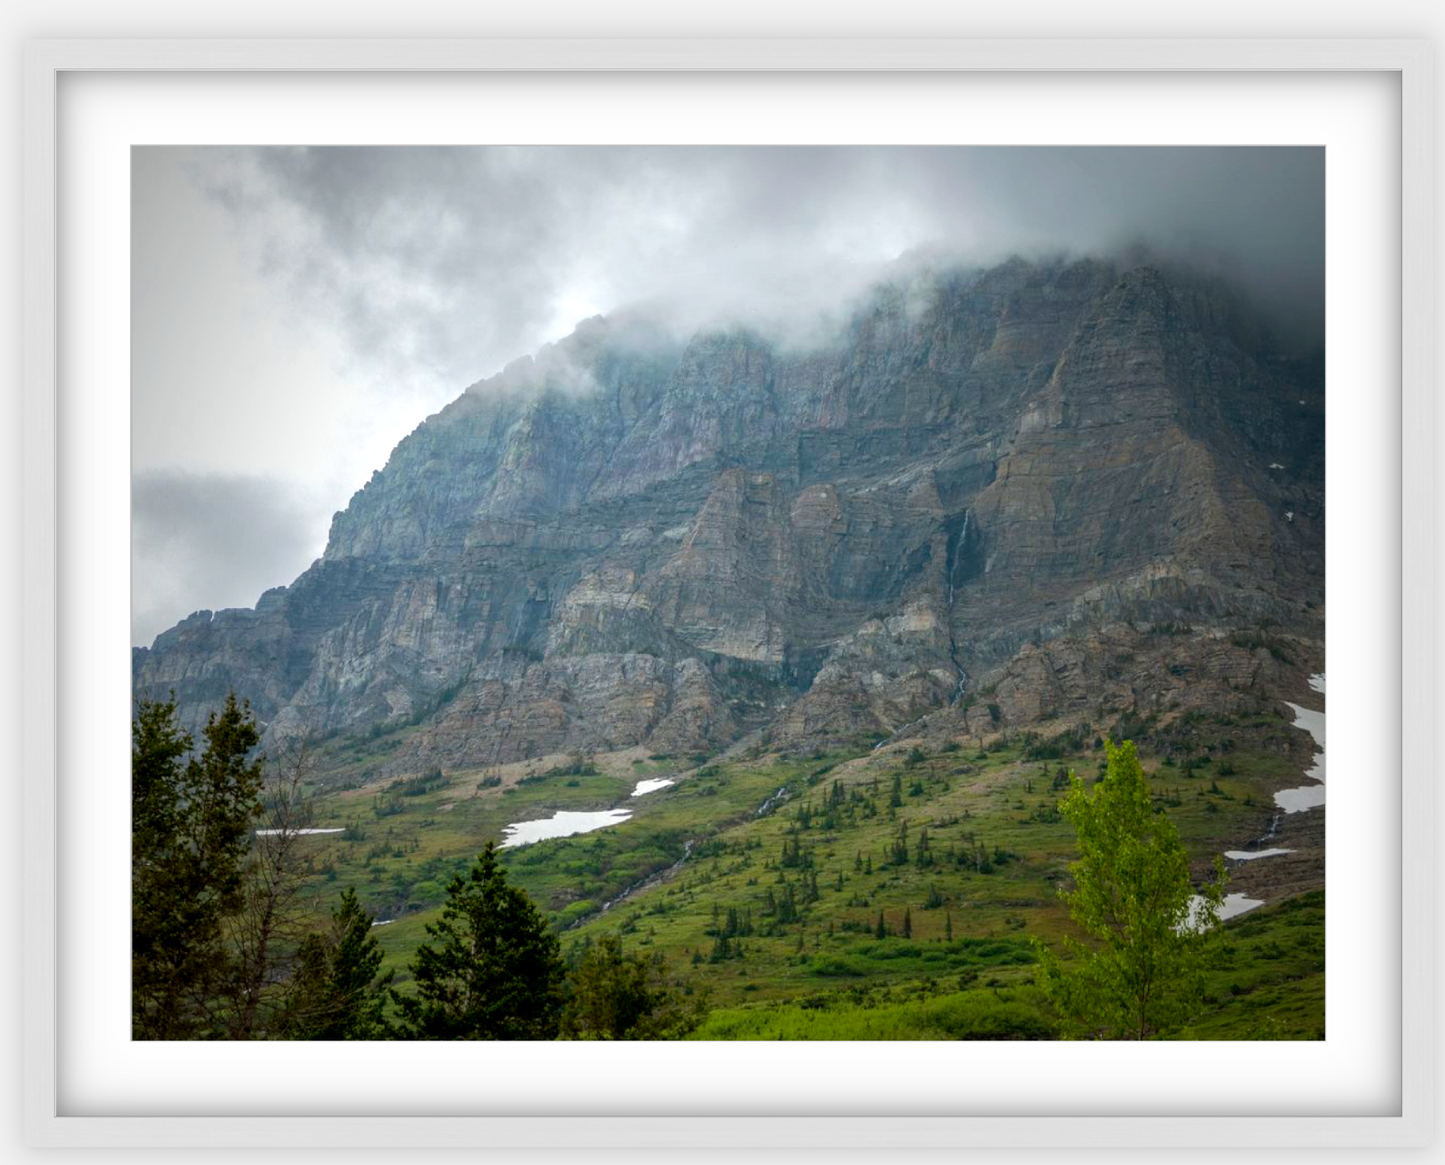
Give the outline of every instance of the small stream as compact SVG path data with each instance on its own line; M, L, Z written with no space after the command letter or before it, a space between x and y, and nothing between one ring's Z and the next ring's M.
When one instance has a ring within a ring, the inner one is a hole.
M638 893L670 877L688 861L696 843L696 839L690 839L685 842L683 854L675 863L663 870L657 872L624 889L620 894L602 904L596 914L605 913L618 904ZM789 798L788 786L783 786L763 801L755 812L755 817L764 817ZM670 780L640 782L632 796L637 796L674 783ZM572 929L597 915L591 914L578 919L567 928ZM652 787L644 789L644 785Z
M574 929L598 915L603 914L633 895L651 887L669 877L684 865L690 857L696 843L694 839L690 839L685 842L682 855L669 867L650 875L627 887L619 894L603 903L596 912L577 919L566 928Z

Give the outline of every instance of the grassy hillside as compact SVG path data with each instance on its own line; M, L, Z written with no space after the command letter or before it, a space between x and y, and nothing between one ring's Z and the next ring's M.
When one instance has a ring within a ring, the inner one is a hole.
M1054 1029L1033 979L1032 937L1051 943L1072 926L1056 895L1072 856L1073 832L1055 808L1069 769L1091 779L1103 769L1100 738L1076 730L1053 737L999 736L985 750L957 741L855 748L800 760L768 756L708 763L631 754L446 774L429 779L364 783L365 757L354 758L353 787L321 792L316 825L347 828L347 833L307 838L311 892L320 910L350 885L386 925L375 930L400 981L451 876L508 823L558 811L630 808L631 820L589 834L504 850L508 873L549 913L568 950L603 932L618 932L631 949L660 953L715 1009L698 1038L1044 1038ZM1260 835L1269 823L1273 791L1300 780L1292 728L1276 716L1135 724L1157 808L1174 819L1201 879L1217 854ZM1320 1038L1323 1033L1323 894L1317 891L1232 920L1197 1036L1204 1038ZM671 775L676 785L633 799L636 779Z

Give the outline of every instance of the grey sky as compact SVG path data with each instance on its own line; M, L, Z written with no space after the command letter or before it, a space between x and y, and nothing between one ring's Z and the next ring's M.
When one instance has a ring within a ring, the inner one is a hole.
M322 550L329 520L410 429L468 386L590 316L643 300L666 306L681 327L728 316L798 328L846 301L880 266L915 246L945 246L979 261L1044 250L1099 252L1139 240L1231 271L1277 312L1283 331L1302 342L1319 338L1323 320L1324 154L1319 149L659 148L144 148L133 151L133 641L141 644L194 609L252 604L265 587L289 582Z

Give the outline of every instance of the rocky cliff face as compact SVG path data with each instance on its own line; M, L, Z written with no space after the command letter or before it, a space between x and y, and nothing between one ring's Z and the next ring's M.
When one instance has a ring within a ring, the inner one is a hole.
M560 751L648 745L661 752L712 752L759 728L783 747L894 731L923 717L953 725L984 725L1187 705L1242 704L1292 687L1323 655L1323 362L1280 356L1243 302L1223 284L1182 271L1090 261L1038 266L1016 260L989 271L928 271L878 288L836 337L803 351L739 330L701 332L683 344L639 323L590 319L563 341L475 386L415 430L334 521L325 554L293 584L264 594L255 609L197 613L134 654L137 693L177 692L185 718L195 722L232 688L252 701L269 736L408 733L388 765L462 768Z

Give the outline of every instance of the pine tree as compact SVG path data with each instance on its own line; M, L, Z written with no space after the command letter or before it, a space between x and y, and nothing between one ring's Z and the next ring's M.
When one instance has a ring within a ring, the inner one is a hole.
M690 996L666 978L664 962L659 954L650 959L624 953L619 936L605 934L587 949L569 976L570 994L563 1017L562 1032L569 1039L662 1039L682 1037L695 1028L705 1013L705 993L694 991ZM719 936L719 943L729 944L725 936Z
M295 971L288 986L280 1030L287 1038L307 1040L370 1040L387 1038L393 1033L383 1015L393 972L376 977L384 954L372 931L373 917L363 910L353 889L345 889L329 929L307 935L301 942Z
M875 931L875 938L880 939L888 938L888 932L883 912L880 910L878 916Z
M902 926L902 936L908 939L912 939L911 914L911 910L906 907Z
M133 727L132 848L132 1031L138 1039L184 1039L220 1035L226 1028L226 1010L222 1001L235 971L223 927L245 902L242 864L261 808L262 761L249 758L260 738L248 704L239 703L232 693L219 714L211 713L203 730L204 751L193 755L194 739L177 725L175 701L138 701Z
M729 936L735 936L739 934L741 930L741 925L739 916L735 907L729 906L727 914L726 929L725 933Z
M946 912L946 918L945 937L946 941L951 943L953 940L953 930L951 920L951 912Z
M419 947L410 965L416 994L391 993L410 1039L552 1039L558 1034L562 1000L563 966L556 937L523 891L509 884L497 858L494 843L489 842L466 876L453 876L440 920L425 927L431 941Z

